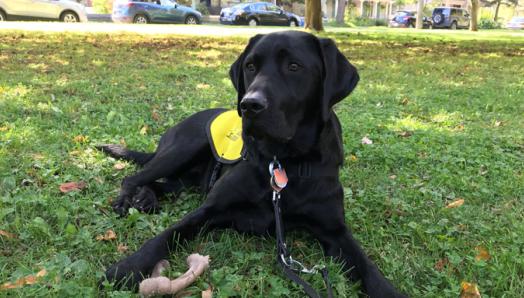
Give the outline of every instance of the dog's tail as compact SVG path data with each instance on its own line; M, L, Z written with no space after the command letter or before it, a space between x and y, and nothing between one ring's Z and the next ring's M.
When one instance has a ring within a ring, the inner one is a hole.
M102 151L107 154L115 158L131 161L139 165L143 166L154 157L155 153L148 153L129 150L122 146L117 144L106 144L102 145L96 146L97 149Z

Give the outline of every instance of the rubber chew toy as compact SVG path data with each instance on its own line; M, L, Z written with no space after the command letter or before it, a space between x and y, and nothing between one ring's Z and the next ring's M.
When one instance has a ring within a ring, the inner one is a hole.
M151 277L142 281L139 286L139 293L143 296L148 297L156 295L165 295L174 294L190 285L192 283L209 267L209 256L204 256L197 254L191 254L187 259L187 263L189 267L188 271L173 281L166 277L160 276L163 271L169 267L169 262L166 260L162 260L158 262L153 270Z

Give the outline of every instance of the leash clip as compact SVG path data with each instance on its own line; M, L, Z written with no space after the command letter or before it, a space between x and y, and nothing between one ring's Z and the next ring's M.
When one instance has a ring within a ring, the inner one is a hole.
M315 274L319 272L317 271L324 269L324 266L319 265L315 265L310 269L305 266L300 262L292 258L291 254L286 258L284 254L281 254L280 256L283 263L289 268L294 271L309 274Z

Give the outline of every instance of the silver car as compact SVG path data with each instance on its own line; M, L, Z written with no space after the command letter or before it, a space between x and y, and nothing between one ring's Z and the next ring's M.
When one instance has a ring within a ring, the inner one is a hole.
M65 22L86 22L87 18L85 8L83 5L74 1L66 0L0 0L0 21L28 19L47 20L59 20Z

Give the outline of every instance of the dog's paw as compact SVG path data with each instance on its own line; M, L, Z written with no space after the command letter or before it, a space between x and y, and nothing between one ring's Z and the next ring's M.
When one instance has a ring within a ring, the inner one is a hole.
M99 281L99 287L103 289L105 281L106 281L112 284L115 289L125 289L134 291L138 290L139 283L144 279L144 274L136 269L124 260L112 265L112 266L106 270L105 274L105 278Z
M123 217L127 215L128 211L131 206L131 200L132 199L127 196L119 196L118 198L114 200L111 204L114 211L115 212L119 215Z
M156 213L160 210L160 206L158 200L154 191L147 187L142 187L138 193L133 197L132 202L132 206L136 209L141 212L148 213Z
M406 298L409 297L401 293L385 278L381 277L382 278L378 278L373 282L367 283L366 288L366 292L369 297L374 298L388 297L393 298Z
M127 149L124 147L120 145L116 144L102 144L104 145L100 145L96 146L97 149L115 158L123 158L127 156Z

